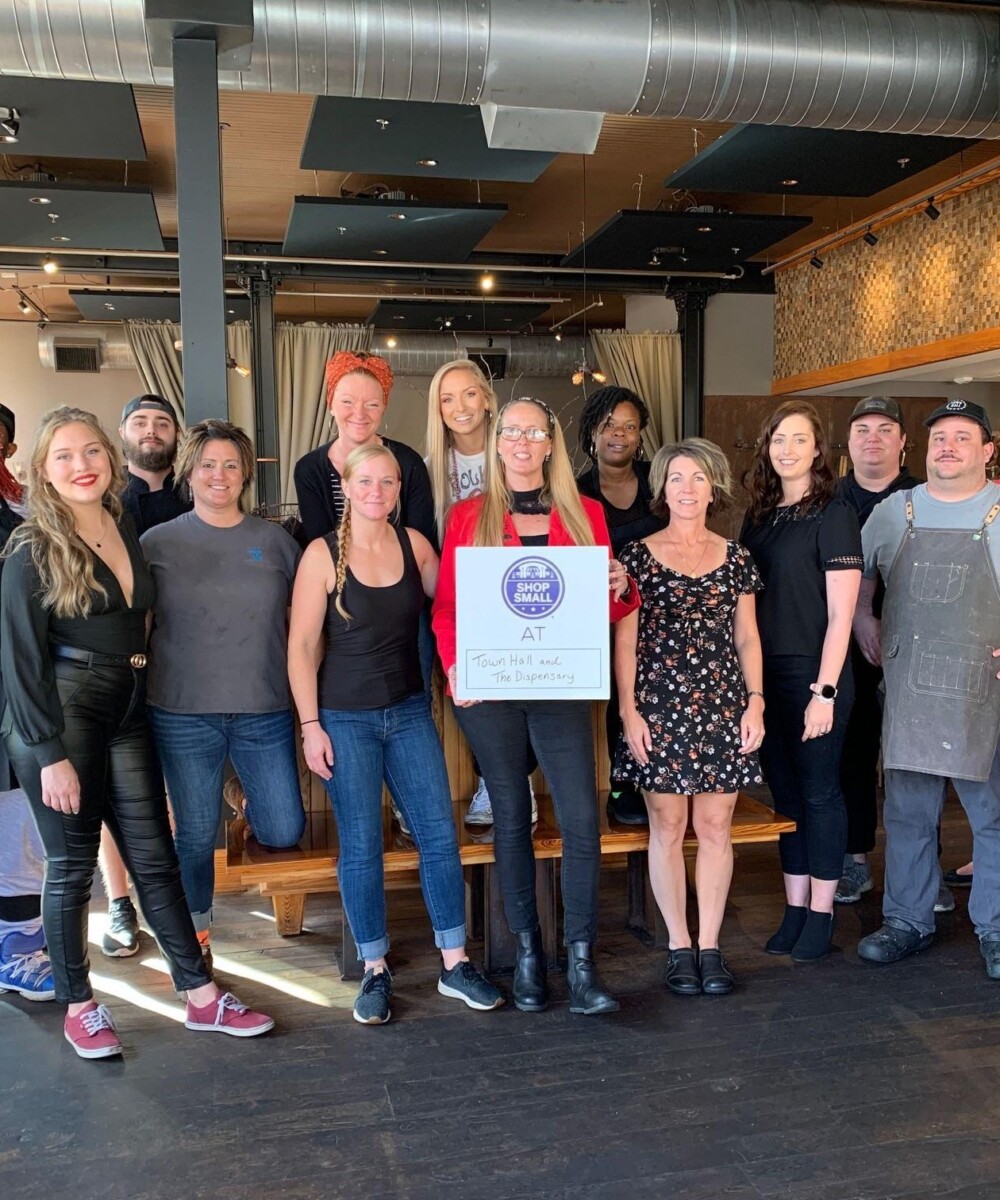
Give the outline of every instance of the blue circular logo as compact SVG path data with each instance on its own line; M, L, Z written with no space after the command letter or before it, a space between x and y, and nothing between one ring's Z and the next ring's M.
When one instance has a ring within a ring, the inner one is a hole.
M560 605L565 589L564 579L557 568L544 558L532 556L517 560L506 572L502 582L503 599L507 607L518 616L528 619L538 619L550 615Z

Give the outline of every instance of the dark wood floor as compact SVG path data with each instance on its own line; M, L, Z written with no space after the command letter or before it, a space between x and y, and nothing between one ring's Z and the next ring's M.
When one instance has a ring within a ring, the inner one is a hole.
M132 961L93 960L95 983L116 1014L127 1053L121 1061L81 1062L63 1041L61 1008L0 999L0 1196L7 1200L232 1197L538 1198L665 1197L675 1200L829 1200L997 1200L1000 1195L1000 984L986 980L966 912L967 892L958 892L956 913L939 919L938 940L930 952L887 969L864 966L855 955L856 940L879 923L880 891L838 914L837 952L820 964L799 967L760 950L781 912L774 848L743 851L723 939L740 984L733 997L680 999L662 988L663 955L645 949L622 930L625 874L608 871L603 887L602 967L624 1003L620 1014L600 1019L569 1015L561 979L555 981L556 1004L544 1015L473 1013L437 996L428 926L410 895L390 897L397 997L391 1026L363 1029L350 1019L353 988L340 983L331 963L337 900L323 897L309 905L306 936L280 943L259 896L223 897L216 909L217 968L222 981L280 1018L276 1032L254 1042L187 1032L150 940ZM956 810L945 822L945 862L956 866L968 856L968 831Z

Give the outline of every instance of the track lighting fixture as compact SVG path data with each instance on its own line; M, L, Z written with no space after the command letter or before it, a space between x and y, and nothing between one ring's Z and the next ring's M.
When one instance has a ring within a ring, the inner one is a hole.
M925 215L932 220L936 220L940 217L941 213L939 209L935 205L932 198L930 198L924 210Z
M824 262L818 255L813 255L809 261L810 265L816 269L822 269Z
M46 274L53 275L59 271L58 263L50 257L47 256L42 263L42 269Z
M879 241L878 237L869 228L863 236L863 241L868 245L874 247Z
M18 142L20 123L20 111L13 107L0 107L0 143L9 144L14 144Z

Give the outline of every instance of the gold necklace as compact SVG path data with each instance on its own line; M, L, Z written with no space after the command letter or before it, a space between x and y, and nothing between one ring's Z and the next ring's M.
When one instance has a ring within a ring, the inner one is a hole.
M709 540L706 536L704 540L701 551L693 566L688 566L685 560L685 556L679 549L680 543L668 541L667 544L677 555L681 562L682 569L683 573L690 577L694 577L697 573L699 567L707 552L708 545L710 544Z

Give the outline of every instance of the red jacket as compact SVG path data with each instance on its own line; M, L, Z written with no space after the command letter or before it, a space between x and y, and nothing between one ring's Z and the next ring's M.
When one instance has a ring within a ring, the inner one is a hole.
M446 676L457 659L455 554L457 547L471 547L483 497L472 497L455 505L449 513L441 556L440 569L432 609L432 627L436 638L438 651ZM611 556L610 538L603 509L599 503L586 497L580 497L593 533L595 544L607 547L609 560ZM610 622L618 621L639 607L640 597L634 580L630 580L631 598L627 601L609 599ZM548 545L552 547L574 545L556 513L551 514ZM523 545L508 513L505 517L504 546Z

